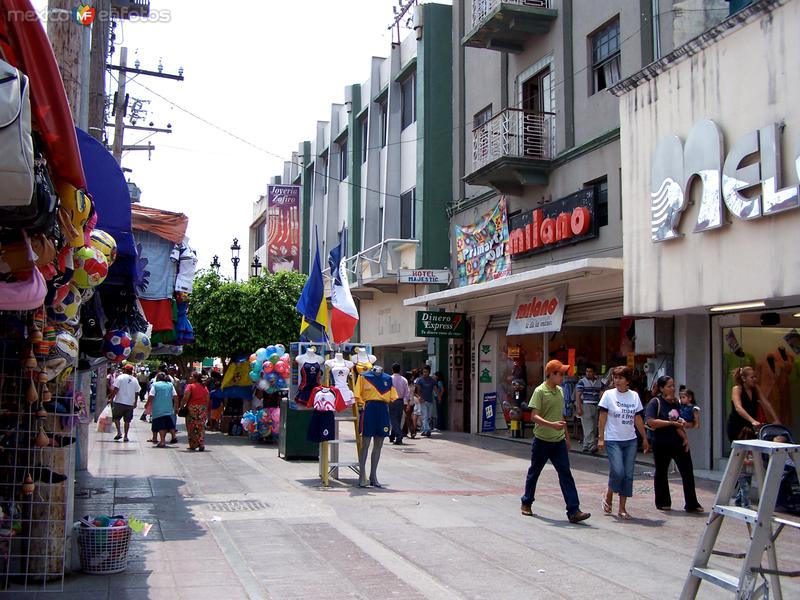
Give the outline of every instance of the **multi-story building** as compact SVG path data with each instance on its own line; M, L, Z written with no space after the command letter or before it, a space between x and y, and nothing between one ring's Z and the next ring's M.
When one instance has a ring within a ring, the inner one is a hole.
M542 381L544 364L553 357L577 366L577 375L589 362L601 369L625 363L634 365L642 376L672 366L671 336L654 336L665 326L657 320L638 323L625 315L623 304L623 220L621 182L620 122L618 100L607 89L727 16L728 4L721 0L605 0L590 2L567 0L456 0L453 4L453 196L448 209L451 219L451 264L458 286L407 300L406 305L434 307L467 314L471 330L466 341L451 340L450 409L452 427L479 433L483 426L505 428L499 409L493 422L484 423L483 400L508 398L513 378L525 379L528 394ZM543 305L548 309L547 319L537 318Z
M331 105L330 119L318 122L312 139L300 143L280 178L274 178L274 183L301 185L301 209L302 269L307 272L315 250L315 235L319 240L320 255L326 270L328 253L338 242L341 229L348 228L347 266L351 273L351 289L361 314L355 340L371 344L382 365L400 362L405 369L421 366L426 360L436 364L438 347L415 335L415 309L405 307L403 301L427 289L423 286L398 284L397 269L447 268L450 263L446 207L452 196L452 156L450 130L452 114L451 6L424 3L415 10L414 27L403 40L393 44L386 58L372 57L367 80L361 84L347 85L340 101ZM266 199L255 204L250 244L250 259L257 254L264 261Z

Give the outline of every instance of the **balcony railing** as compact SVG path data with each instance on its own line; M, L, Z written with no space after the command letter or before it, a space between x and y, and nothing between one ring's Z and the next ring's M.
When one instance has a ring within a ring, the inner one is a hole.
M494 10L502 4L516 5L537 8L542 8L547 9L551 8L551 0L473 0L472 5L473 9L472 14L472 23L473 27L477 26Z
M503 111L473 130L473 170L477 170L501 158L515 158L545 161L552 160L555 154L555 113L539 112L510 108Z

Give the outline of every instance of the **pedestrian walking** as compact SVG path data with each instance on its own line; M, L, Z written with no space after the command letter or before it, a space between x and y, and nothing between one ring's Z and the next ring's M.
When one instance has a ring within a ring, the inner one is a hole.
M197 449L201 452L205 450L204 438L205 424L207 419L209 400L209 394L207 389L202 382L202 374L198 372L192 374L192 383L186 386L186 390L183 397L183 403L187 408L188 412L185 419L188 436L188 447L190 451Z
M116 428L117 434L113 440L117 441L121 439L125 442L129 441L128 435L134 409L137 405L138 394L140 390L140 386L137 380L133 375L134 368L132 364L128 364L123 367L123 373L116 376L113 380L111 391L109 397L112 404L112 419ZM124 420L124 437L121 429L120 424L120 420Z
M169 377L164 371L156 375L156 380L148 392L148 401L151 407L151 429L153 436L151 440L160 448L166 447L166 434L174 428L174 418L178 396L173 384L169 381Z
M421 436L430 438L432 429L432 417L435 406L434 389L436 386L436 380L431 375L431 371L430 366L425 365L422 369L422 375L415 380L415 384L416 392L422 400L420 407L422 419L422 431Z
M391 378L398 396L399 397L390 403L389 408L391 427L391 432L389 438L391 444L398 445L402 445L403 434L402 427L402 421L406 399L409 392L408 380L400 373L401 367L399 363L392 364L392 373Z
M628 387L632 377L632 371L628 366L615 368L613 374L614 388L606 391L599 402L599 430L598 449L606 449L609 465L609 477L608 486L602 501L602 508L605 514L612 513L613 493L619 494L618 517L627 520L631 518L626 508L627 499L632 497L635 460L637 449L637 429L643 439L643 450L646 454L650 450L641 414L643 408L639 395Z
M532 505L535 499L535 491L539 476L548 460L552 463L558 475L560 487L566 504L566 511L569 522L577 523L587 519L592 515L580 510L579 496L570 469L568 452L569 448L569 440L566 434L567 425L562 416L564 404L564 394L560 384L569 367L556 360L550 360L545 367L546 380L535 389L529 404L532 410L532 418L536 424L531 449L531 463L526 479L524 493L521 499L521 511L523 515L532 516Z
M655 385L656 395L648 404L646 411L647 424L654 434L652 447L655 465L654 483L656 508L660 510L671 510L671 498L668 479L668 472L670 461L674 461L681 475L684 497L684 509L688 512L702 512L703 510L697 499L690 448L684 430L684 421L674 416L679 415L680 404L676 397L673 377L663 375L658 378Z
M577 383L575 388L576 410L577 415L580 419L583 433L582 449L583 453L596 453L598 449L598 405L601 394L605 387L603 382L597 375L594 365L590 364L585 367L585 374Z
M408 390L404 399L404 412L403 433L412 439L415 439L417 430L416 416L417 402L417 397L415 393L415 386L412 384L415 378L412 373L410 377L406 376L406 380L410 384L407 386Z
M433 412L434 414L434 428L438 430L445 428L445 412L447 388L442 372L436 371L433 376L436 382L434 393L435 404Z

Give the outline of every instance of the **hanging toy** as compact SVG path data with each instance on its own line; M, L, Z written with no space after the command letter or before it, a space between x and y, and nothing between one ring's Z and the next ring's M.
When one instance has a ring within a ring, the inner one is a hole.
M36 386L32 380L31 381L26 394L26 399L30 405L39 401L39 396L36 390Z
M24 368L33 370L37 368L37 361L34 355L33 350L31 351L24 361L23 364Z
M44 420L48 417L49 413L45 410L41 403L35 414L36 418L40 420Z
M34 441L34 445L39 448L43 448L48 446L50 441L49 438L45 432L43 427L40 426L37 434Z
M29 473L26 473L21 489L23 495L28 495L32 494L35 489L35 485L31 476Z
M48 386L45 384L42 389L41 398L42 402L49 402L52 398L52 394Z

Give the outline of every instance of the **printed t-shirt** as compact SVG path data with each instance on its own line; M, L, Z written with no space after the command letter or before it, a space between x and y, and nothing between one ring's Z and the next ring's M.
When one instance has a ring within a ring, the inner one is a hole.
M609 389L605 393L599 403L599 407L607 412L607 417L604 435L605 441L626 441L637 438L634 423L636 414L643 409L640 398L637 393L631 390L621 393L615 389Z
M425 376L416 378L414 383L420 387L422 399L426 402L434 402L433 391L436 385L436 380L432 377L423 377Z
M382 401L388 403L398 398L397 392L393 385L391 377L385 373L377 374L372 371L368 371L359 377L354 387L353 392L358 403L359 407L363 407L367 401Z
M586 377L582 377L576 385L575 390L581 392L581 403L588 404L598 403L602 391L604 387L603 381L598 378L591 380Z
M544 382L535 388L529 403L529 407L536 410L538 415L544 419L551 422L557 422L562 420L562 413L564 405L564 398L561 386L555 386L553 389ZM565 433L563 429L559 430L554 429L542 425L536 424L534 431L535 437L543 441L550 442L557 442L565 439Z
M173 398L177 396L174 387L171 383L162 381L156 381L151 388L151 394L153 395L152 410L152 418L155 419L162 416L172 416L174 413L174 407Z
M136 396L141 389L139 382L132 375L122 374L117 377L113 384L114 388L116 388L117 392L112 401L117 404L133 406L136 401Z

